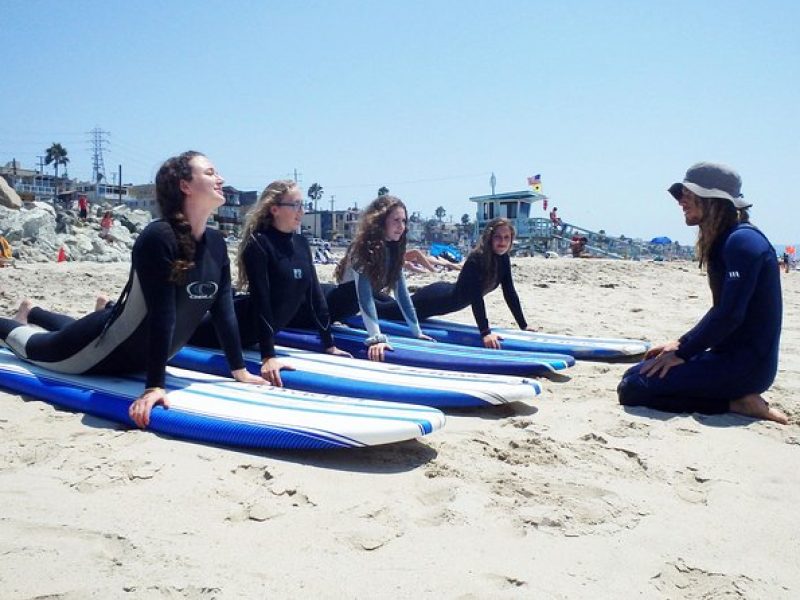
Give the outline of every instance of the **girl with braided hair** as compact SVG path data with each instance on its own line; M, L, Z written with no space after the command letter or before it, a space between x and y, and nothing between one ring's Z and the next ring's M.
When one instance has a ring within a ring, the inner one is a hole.
M190 151L168 159L156 175L156 194L163 218L150 223L137 238L133 248L129 280L117 302L77 320L32 306L30 300L23 301L13 319L0 319L0 337L18 357L59 372L117 374L146 371L145 390L129 409L130 418L140 427L147 427L152 406L168 403L164 387L166 363L186 343L206 312L210 312L233 376L239 382L264 383L263 379L246 372L232 302L230 269L225 242L220 232L206 228L207 219L224 201L221 176L208 158L197 152Z

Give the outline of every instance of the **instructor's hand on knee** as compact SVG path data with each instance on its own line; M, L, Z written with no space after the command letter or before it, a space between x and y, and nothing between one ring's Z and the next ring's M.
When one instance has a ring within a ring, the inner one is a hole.
M149 424L150 416L153 407L158 404L162 404L166 408L170 407L165 390L159 387L146 388L141 396L130 405L129 410L129 416L139 428L145 429Z
M685 362L684 360L676 355L674 350L673 351L663 352L656 357L645 363L640 369L640 373L648 377L657 376L663 379L672 368Z

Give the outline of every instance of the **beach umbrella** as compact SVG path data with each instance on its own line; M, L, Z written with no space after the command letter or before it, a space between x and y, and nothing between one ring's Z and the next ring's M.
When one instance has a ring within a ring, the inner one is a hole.
M652 244L658 244L667 245L672 243L672 241L669 237L663 236L658 236L660 237L655 237L649 242Z

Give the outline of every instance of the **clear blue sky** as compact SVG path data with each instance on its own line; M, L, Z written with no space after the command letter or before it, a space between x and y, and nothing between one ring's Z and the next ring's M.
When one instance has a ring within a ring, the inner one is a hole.
M664 190L698 160L726 161L742 172L744 195L754 203L752 218L777 245L800 240L800 209L795 197L800 169L800 5L795 1L594 2L472 1L331 2L75 1L0 0L4 54L0 95L0 163L16 158L29 167L52 141L69 149L71 176L90 178L91 160L88 131L97 126L111 132L105 163L109 176L121 162L125 182L147 183L163 159L191 147L209 155L232 186L258 190L298 168L305 188L318 181L339 206L368 203L382 184L427 216L440 204L456 219L475 210L468 197L488 193L490 172L496 173L498 191L524 190L527 176L541 173L544 190L566 221L611 234L647 238L663 234L688 244L695 237Z

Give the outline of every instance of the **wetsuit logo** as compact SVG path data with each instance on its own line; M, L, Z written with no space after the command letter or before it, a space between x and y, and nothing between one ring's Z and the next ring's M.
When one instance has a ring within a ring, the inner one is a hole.
M196 300L200 300L211 299L215 297L218 290L218 284L212 281L202 282L196 281L187 285L186 289L189 299Z
M728 272L728 278L731 279L739 279L740 277L740 275L738 271L732 271Z
M293 273L294 279L298 280L302 279L302 269L296 268L294 270L293 268Z

